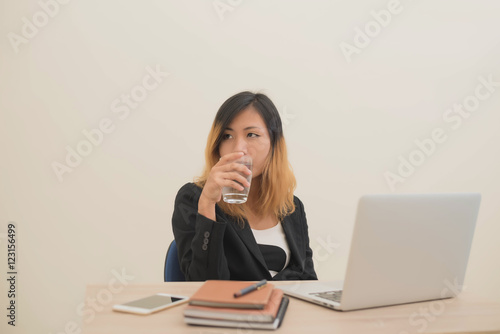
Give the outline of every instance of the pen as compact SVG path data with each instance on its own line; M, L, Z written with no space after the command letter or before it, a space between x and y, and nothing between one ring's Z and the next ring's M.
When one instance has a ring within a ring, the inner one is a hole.
M247 287L239 291L234 293L234 296L235 298L240 297L249 293L253 291L258 290L265 286L267 284L267 280L264 279L257 283Z

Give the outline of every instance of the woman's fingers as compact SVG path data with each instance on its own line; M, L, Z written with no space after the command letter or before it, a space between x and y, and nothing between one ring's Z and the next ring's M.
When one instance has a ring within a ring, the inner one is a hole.
M250 169L245 165L240 163L234 162L233 163L229 163L225 165L218 167L221 171L225 172L229 172L236 171L240 172L246 175L251 175L252 173Z
M240 163L235 162L245 154L242 152L234 152L221 157L219 161L212 169L204 189L205 195L213 199L217 198L220 200L222 192L222 188L227 187L231 187L241 191L245 187L249 187L250 183L248 182L247 177L252 174L248 167Z
M221 164L223 165L234 160L236 160L244 155L244 153L242 152L235 152L222 156L217 164L219 165Z
M223 178L227 181L233 181L245 187L249 187L250 185L246 177L243 176L239 173L235 172L232 172L224 174Z
M240 191L244 190L244 187L239 183L235 181L231 180L225 180L224 183L224 187L228 187L236 189Z

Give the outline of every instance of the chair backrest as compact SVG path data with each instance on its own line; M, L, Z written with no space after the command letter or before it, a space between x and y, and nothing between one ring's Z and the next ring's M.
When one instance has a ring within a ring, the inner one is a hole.
M168 248L165 260L164 273L164 281L169 282L186 281L185 277L180 268L178 257L178 253L175 240L173 240Z

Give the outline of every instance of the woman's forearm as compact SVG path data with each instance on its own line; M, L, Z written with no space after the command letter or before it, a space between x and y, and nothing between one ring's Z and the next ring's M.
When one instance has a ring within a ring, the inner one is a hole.
M215 210L216 203L212 202L205 198L203 194L202 193L198 202L198 213L202 215L211 220L216 221L216 217Z

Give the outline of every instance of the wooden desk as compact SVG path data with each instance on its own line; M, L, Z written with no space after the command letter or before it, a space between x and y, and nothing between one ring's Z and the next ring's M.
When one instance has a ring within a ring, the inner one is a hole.
M465 291L456 298L443 301L426 302L347 312L338 312L290 297L290 303L282 325L278 332L307 334L326 333L384 333L398 334L430 332L435 333L500 333L500 302L494 302L477 299L472 293ZM125 287L119 292L111 290L107 285L91 285L86 288L86 307L83 311L83 333L88 334L168 333L217 334L236 333L241 334L252 333L263 333L267 331L192 326L186 325L183 319L183 310L186 304L146 316L113 312L112 305L126 302L160 292L189 296L200 286L200 282L173 282L153 284L131 284Z

